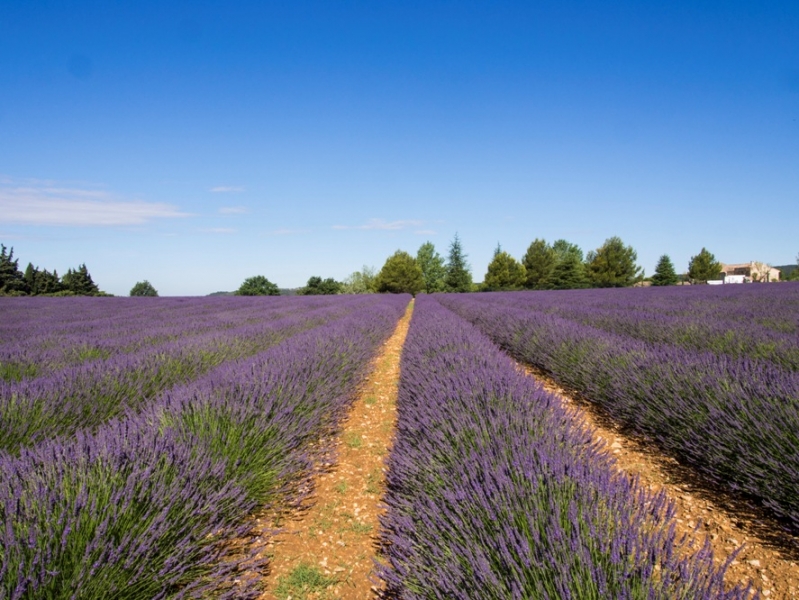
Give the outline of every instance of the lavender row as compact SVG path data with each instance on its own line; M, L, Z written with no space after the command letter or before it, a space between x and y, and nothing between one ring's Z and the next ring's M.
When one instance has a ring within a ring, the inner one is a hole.
M253 509L300 498L300 484L309 474L323 438L335 429L379 344L390 334L409 298L381 296L360 305L359 310L316 329L306 331L258 355L231 363L138 412L105 424L93 434L78 433L75 438L47 441L22 451L18 457L0 455L0 599L76 598L255 598L260 592L255 579L242 578L238 571L254 564L252 555L237 556L233 539L250 540L254 533L247 517Z
M592 443L590 432L575 425L557 399L519 372L511 361L478 330L437 303L435 297L419 297L402 357L398 407L398 431L388 463L387 515L383 518L386 564L379 572L387 584L387 596L408 599L559 599L744 599L748 592L742 589L724 590L721 569L714 568L710 547L691 548L676 539L673 507L662 494L655 495L614 470L612 457Z
M764 361L791 371L799 370L799 285L792 282L777 286L760 285L715 287L705 286L616 290L599 290L533 295L523 293L504 295L504 301L516 306L553 314L588 325L651 343L679 345L684 348ZM502 301L490 297L491 302Z
M656 442L665 451L719 485L736 492L743 492L768 508L792 531L799 532L799 388L799 373L789 372L767 363L711 353L693 351L671 345L650 344L527 308L517 308L499 293L495 302L483 298L446 296L440 301L474 324L517 358L551 373L556 380L595 401L627 428Z
M0 382L0 450L16 452L20 447L58 435L70 435L81 429L90 430L128 410L137 410L151 402L155 397L177 385L189 382L226 361L257 353L297 333L359 309L366 299L353 298L332 303L316 310L300 311L296 315L222 332L211 332L184 342L176 341L152 350L144 349L131 355L119 355L106 361L95 361L56 372L49 376L15 382Z
M50 307L50 315L64 318L77 314L93 317L89 320L73 327L58 326L50 319L39 320L39 305L52 298L18 299L0 300L7 305L13 300L16 305L26 303L27 311L17 310L6 316L0 331L0 378L11 381L50 374L65 367L96 359L105 359L116 355L215 332L227 332L234 336L236 329L329 305L330 302L309 301L293 302L287 298L228 298L226 305L204 299L166 299L155 302L149 298L76 298L69 302L60 302L60 307ZM94 315L98 300L104 301L100 315ZM18 329L23 335L9 335Z

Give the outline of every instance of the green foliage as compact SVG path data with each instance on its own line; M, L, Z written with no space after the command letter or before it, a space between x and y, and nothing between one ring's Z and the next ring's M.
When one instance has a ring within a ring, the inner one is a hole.
M587 259L587 274L593 286L598 287L627 287L633 285L638 279L641 274L641 269L636 265L637 253L631 246L625 246L621 238L614 236L607 239L601 247L589 253Z
M31 295L42 295L55 294L63 289L60 279L56 271L51 273L45 269L41 270L29 263L23 277L27 292Z
M325 576L318 567L302 561L291 572L287 577L283 576L278 579L275 595L279 600L285 600L293 598L299 600L303 600L310 597L316 598L330 586L336 583L336 578Z
M427 293L431 293L443 291L445 287L444 283L444 279L447 273L443 257L440 256L432 243L428 241L423 244L418 250L416 259L418 264L422 271L424 282L424 286L423 290Z
M269 281L265 276L257 275L246 279L235 293L236 295L247 296L276 296L280 295L279 289L277 285Z
M522 262L526 272L525 282L524 286L528 289L534 289L538 290L549 289L553 272L557 262L557 256L552 247L547 244L545 240L536 238L529 246Z
M489 291L518 290L524 286L526 273L525 267L509 254L498 249L488 267L486 275L484 279L484 290Z
M415 296L424 288L424 281L422 271L417 262L411 255L406 252L398 250L387 260L377 277L376 282L378 292L401 293L409 293Z
M450 292L472 292L472 278L469 265L466 260L467 256L463 252L457 232L454 239L451 244L448 259L446 266L446 274L444 280L445 291Z
M144 280L144 281L136 283L130 291L130 296L135 297L157 297L158 293L148 280Z
M0 243L0 295L25 295L27 291L23 273L18 270L18 259L13 259L13 246L7 254L7 247Z
M688 277L693 282L706 282L710 280L719 278L721 270L721 264L715 260L715 256L703 247L698 255L691 257L688 270Z
M656 266L654 275L651 278L653 286L661 286L674 285L679 281L673 264L669 256L664 254L660 258Z
M309 279L305 287L298 289L298 295L334 295L342 293L343 284L336 281L332 278L323 279L317 276L312 276Z
M355 271L345 279L342 285L342 293L347 294L361 294L374 293L377 291L376 282L376 275L375 268L364 265L361 271Z
M75 270L69 269L66 274L62 277L61 283L64 290L69 291L76 295L87 296L91 296L100 295L100 291L98 287L93 281L84 262Z
M589 287L590 282L586 273L585 264L581 261L582 251L578 254L573 252L567 253L555 266L550 282L551 289L577 289Z
M583 252L577 244L570 243L564 239L559 239L553 243L552 248L556 257L556 264L568 259L575 259L580 262L583 262Z

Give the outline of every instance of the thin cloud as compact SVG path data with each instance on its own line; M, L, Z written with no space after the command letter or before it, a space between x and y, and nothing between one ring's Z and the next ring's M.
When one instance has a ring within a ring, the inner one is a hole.
M334 225L332 229L343 230L399 230L422 226L424 221L412 220L400 220L387 222L387 221L380 219L371 219L366 224L353 226L343 225Z
M216 193L233 193L244 192L245 188L242 186L217 186L210 188L209 192Z
M414 231L415 234L420 235L435 235L438 233L434 230L426 229L421 229L423 230L418 230Z
M103 190L63 187L55 184L31 183L22 186L4 181L0 185L0 222L33 225L68 226L106 226L139 225L158 218L173 218L189 216L174 206L163 203L155 203L136 200L122 200Z
M249 212L247 208L242 206L231 206L229 207L223 207L219 208L219 213L224 214L245 214Z

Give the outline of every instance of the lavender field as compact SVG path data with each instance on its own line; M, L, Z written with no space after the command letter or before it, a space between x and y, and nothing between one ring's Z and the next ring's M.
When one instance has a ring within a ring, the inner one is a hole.
M441 304L455 303L452 296L419 297L402 359L397 440L389 458L385 550L388 562L379 572L388 585L389 597L406 598L555 599L727 599L751 597L740 587L724 590L723 568L714 568L710 547L690 548L676 538L673 507L663 494L650 493L614 469L609 455L592 443L591 433L575 425L558 400L522 373L482 332ZM477 301L477 295L462 301Z
M799 288L793 283L763 285L649 289L606 290L442 296L440 302L470 322L517 359L548 372L554 379L599 405L632 432L655 442L660 448L722 488L741 493L770 510L788 531L799 533Z
M409 299L406 295L326 298L144 299L2 299L0 430L0 598L107 598L256 597L255 582L243 581L231 588L232 573L252 557L230 555L226 542L247 536L251 528L246 518L254 508L297 499L302 481L310 476L319 441L335 429L379 344L391 334Z
M576 425L557 399L520 372L514 358L543 370L717 484L744 493L773 512L787 530L799 530L799 285L777 285L432 295L418 297L402 357L395 442L388 463L382 538L385 562L376 572L394 598L711 599L735 600L752 597L748 589L723 585L726 564L715 564L711 549L676 536L674 507L663 493L653 493L616 470L612 458L592 441L592 432ZM299 502L326 447L320 443L337 430L381 343L392 333L411 298L405 295L167 299L103 298L0 298L0 599L189 598L256 598L259 580L235 577L242 566L260 566L253 554L231 552L231 542L253 535L252 511Z

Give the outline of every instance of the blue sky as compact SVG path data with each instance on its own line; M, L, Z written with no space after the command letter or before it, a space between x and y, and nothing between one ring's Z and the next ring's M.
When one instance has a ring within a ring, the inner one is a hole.
M125 296L136 281L147 279L164 295L196 295L237 288L244 278L261 273L282 287L300 287L313 275L342 279L365 264L378 268L397 248L413 253L429 239L444 256L457 231L477 281L481 281L497 243L519 259L534 238L567 239L587 252L615 234L637 250L640 264L651 274L660 254L668 253L680 272L703 246L724 262L794 263L799 247L799 3L793 2L358 2L149 2L4 0L0 5L0 240L22 260L61 273L84 262L101 289Z

